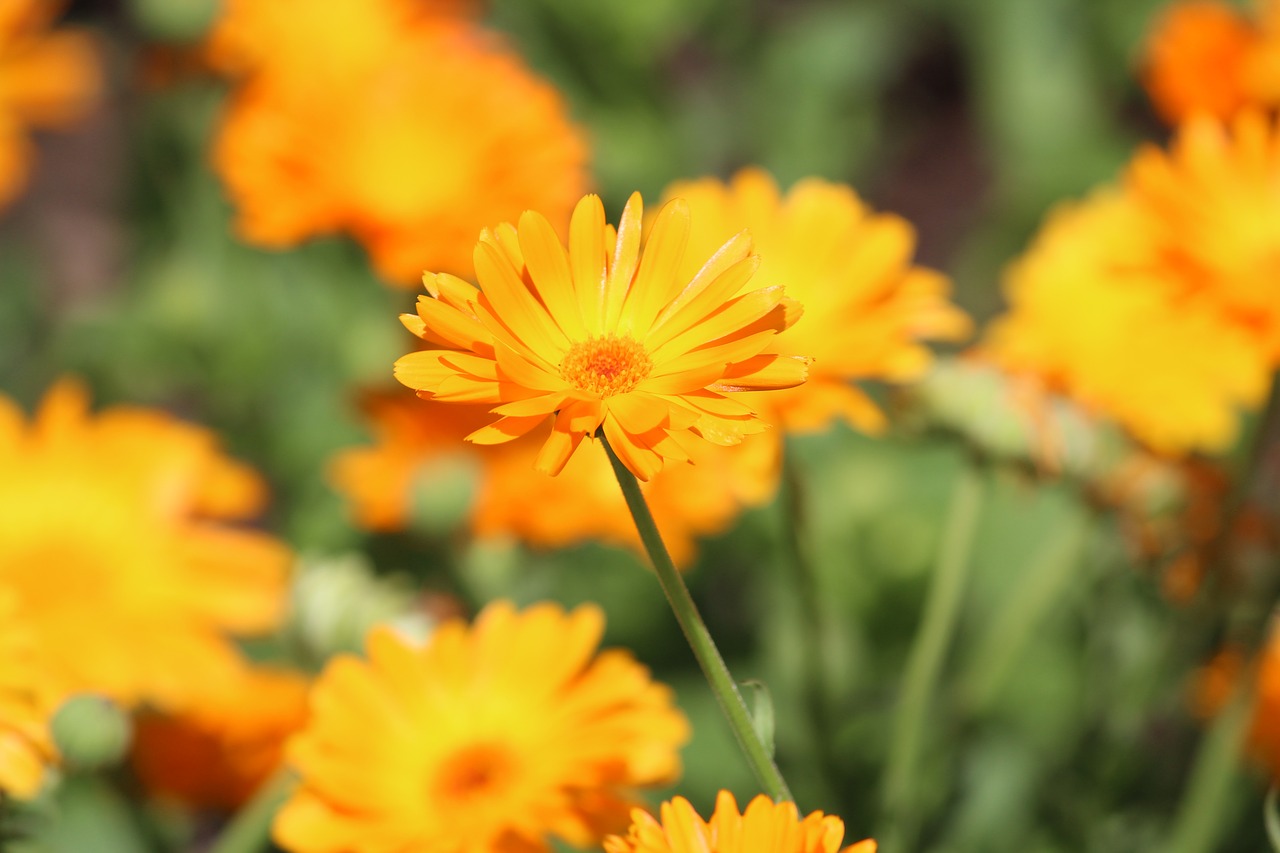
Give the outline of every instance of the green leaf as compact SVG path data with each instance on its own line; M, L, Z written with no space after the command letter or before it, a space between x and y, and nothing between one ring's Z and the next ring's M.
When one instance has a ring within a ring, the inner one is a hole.
M749 694L748 701L753 727L771 757L775 756L775 713L771 695L766 685L759 680L750 680L739 683L741 687L747 690Z

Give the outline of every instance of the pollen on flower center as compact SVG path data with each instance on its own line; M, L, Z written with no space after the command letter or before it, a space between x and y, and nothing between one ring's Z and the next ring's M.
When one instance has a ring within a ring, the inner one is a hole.
M491 797L496 789L504 787L515 773L515 757L505 748L490 743L470 746L457 752L445 760L435 781L434 794L442 799L456 802L470 800L476 797Z
M653 364L643 346L631 337L610 334L597 337L593 336L573 344L560 363L560 376L577 390L605 397L626 393L632 390L650 374Z

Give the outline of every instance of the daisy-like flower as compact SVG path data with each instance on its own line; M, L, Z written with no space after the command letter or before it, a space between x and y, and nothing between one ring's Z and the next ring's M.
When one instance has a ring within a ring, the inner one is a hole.
M1125 194L1105 188L1083 202L1058 207L1050 216L1030 248L1006 273L1005 288L1012 308L991 325L979 351L1012 373L1038 378L1051 390L1071 396L1093 412L1112 418L1153 449L1175 455L1196 449L1221 450L1236 437L1239 410L1256 406L1266 392L1268 371L1259 348L1250 336L1225 318L1209 298L1179 293L1176 274L1163 259L1158 223Z
M840 818L815 811L801 820L794 802L775 803L763 794L755 797L741 813L731 792L722 791L717 795L715 811L709 820L703 820L688 801L680 796L662 804L658 819L641 809L633 811L631 828L626 836L613 836L605 840L605 853L685 853L690 850L710 853L876 853L876 842L869 839L841 849L845 827Z
M1183 125L1169 151L1146 145L1135 157L1125 174L1125 189L1155 222L1160 249L1171 267L1172 289L1217 305L1229 321L1258 340L1273 364L1280 362L1280 305L1276 282L1280 280L1280 131L1275 120L1255 110L1243 111L1227 125L1202 116Z
M121 407L91 417L84 391L66 381L50 391L30 425L16 406L0 396L0 558L0 586L9 588L34 639L40 665L61 696L80 691L98 692L128 706L145 700L165 708L184 704L237 672L242 664L231 635L268 631L277 624L285 599L290 554L275 538L226 523L256 513L264 492L254 473L220 454L213 434L154 411Z
M655 218L641 252L642 201L637 193L627 203L616 232L606 225L602 202L587 195L573 211L567 253L546 217L528 210L516 226L505 223L482 233L474 255L479 288L445 273L424 276L428 296L419 297L417 315L401 315L406 327L438 349L414 352L397 360L395 374L403 384L434 400L489 404L501 419L467 437L481 444L503 443L535 430L554 415L551 433L535 463L540 471L559 473L583 440L600 429L627 468L643 481L652 478L667 460L689 461L689 443L700 438L728 446L767 426L749 406L730 397L734 392L792 387L805 381L808 359L765 351L775 336L798 320L801 307L778 285L738 295L759 265L746 232L733 236L690 277L682 276L690 224L689 206L679 199L669 202Z
M583 847L625 827L635 788L671 781L679 771L678 747L688 738L688 723L672 703L671 690L659 684L626 651L596 651L604 628L602 611L588 604L568 613L549 603L518 612L508 603L489 604L471 627L456 619L440 626L425 646L412 646L388 629L377 629L368 637L368 661L346 656L333 659L313 689L311 721L289 746L289 761L301 775L301 786L279 812L273 830L278 843L296 853L370 853L387 850L448 853L548 849L549 836Z
M98 64L91 39L86 33L69 30L51 33L47 30L63 4L53 0L8 0L0 4L0 206L8 202L25 186L34 150L27 136L27 128L58 128L67 126L82 117L97 96L100 86Z
M432 13L432 5L393 0L265 0L232 4L215 40L215 56L243 81L234 92L215 145L214 161L237 209L237 231L251 243L282 248L319 234L350 233L365 246L379 272L391 283L415 285L424 267L471 277L473 240L481 228L533 207L545 211L561 228L587 184L585 141L569 120L563 99L499 39L457 14Z
M468 518L475 536L510 536L536 548L560 548L594 540L639 549L642 543L607 459L603 454L575 453L558 477L548 477L532 469L540 448L539 439L531 434L506 444L491 446L462 445L462 438L492 419L487 406L450 403L399 396L368 396L363 407L374 435L374 445L344 450L335 457L329 471L336 488L347 498L357 524L380 531L401 530L408 524L413 496L431 485L433 472L456 469L460 459L476 470L477 490ZM693 465L669 465L642 487L673 560L679 565L688 565L696 557L698 537L723 533L744 508L761 505L771 499L778 483L781 448L778 433L770 430L732 449L704 442L691 445Z
M152 796L181 803L191 807L231 811L243 805L282 763L284 741L306 722L309 680L299 672L280 668L246 667L242 674L177 714L142 713L136 720L130 758L135 775Z
M49 728L49 718L53 710L47 679L40 669L33 635L26 627L18 610L17 596L10 590L0 585L0 796L29 799L39 792L49 766L57 759Z
M683 276L697 272L693 262L708 255L740 229L749 229L762 260L755 280L764 285L786 284L788 294L806 307L806 320L770 342L767 352L799 351L814 358L805 384L770 395L752 395L751 405L760 407L765 417L791 431L821 430L838 418L863 431L876 432L885 427L885 417L867 395L851 383L862 380L904 381L919 377L933 360L925 340L955 340L969 335L971 323L965 314L948 302L949 281L939 272L912 265L916 232L906 220L891 214L873 213L849 187L813 178L799 182L784 196L767 172L748 167L726 184L711 178L672 184L665 195L686 199L693 219Z
M1173 4L1162 11L1144 44L1143 83L1156 109L1171 125L1203 111L1220 117L1230 116L1252 100L1249 69L1251 57L1259 40L1259 33L1236 8L1218 0L1194 0Z

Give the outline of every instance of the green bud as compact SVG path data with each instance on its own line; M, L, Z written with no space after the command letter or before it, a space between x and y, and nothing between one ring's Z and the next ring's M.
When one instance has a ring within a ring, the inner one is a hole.
M51 722L51 734L65 764L72 769L91 770L110 766L120 762L128 750L132 737L132 725L129 716L114 702L104 697L91 694L83 694L71 697L58 708Z

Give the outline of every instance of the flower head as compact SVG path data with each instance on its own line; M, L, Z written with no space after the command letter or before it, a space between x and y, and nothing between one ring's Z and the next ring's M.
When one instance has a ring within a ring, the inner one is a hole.
M763 285L786 284L788 294L806 307L805 321L780 334L769 346L767 352L799 351L814 358L805 384L750 400L769 420L791 430L822 430L836 417L862 430L877 431L884 427L884 416L867 396L850 383L862 380L906 381L920 376L933 359L923 340L955 340L970 333L968 316L948 302L949 281L939 272L912 265L915 237L913 226L899 216L872 212L849 187L813 178L798 183L784 196L768 173L752 168L740 171L728 184L711 179L675 183L666 190L667 197L681 197L689 204L692 223L683 276L697 272L694 265L741 229L749 229L762 260L755 280Z
M709 820L704 821L685 798L678 797L661 805L660 819L638 809L632 812L632 825L626 837L614 836L605 840L605 853L683 853L696 850L708 853L871 853L876 852L876 842L865 840L841 850L845 824L838 818L815 811L801 820L794 802L775 803L764 795L756 796L741 813L732 794L722 790L717 797L715 811Z
M311 721L289 746L289 760L301 775L302 785L278 815L273 833L279 843L293 851L455 851L546 850L549 835L582 846L624 826L632 788L671 781L680 770L676 748L688 738L688 722L672 704L671 690L650 680L647 671L622 650L596 652L604 626L600 609L586 605L567 613L548 603L518 612L507 602L489 605L470 628L456 619L440 626L425 646L415 647L385 628L369 635L367 662L346 655L332 661L313 689Z
M1144 45L1143 82L1159 114L1172 124L1201 112L1223 117L1231 115L1251 101L1248 68L1259 39L1257 31L1236 8L1217 0L1193 0L1172 4L1162 11Z
M256 512L263 490L255 474L220 454L213 434L153 411L120 407L91 417L83 390L67 382L51 390L29 426L15 405L0 396L0 534L0 586L12 590L22 617L34 637L41 668L58 687L60 697L79 690L101 693L127 706L144 700L167 708L183 703L239 670L240 656L230 636L272 629L282 612L290 554L276 539L226 523Z
M552 432L536 461L538 469L554 474L562 470L583 439L600 429L629 470L645 481L661 470L665 459L689 460L688 442L698 437L727 446L766 426L749 406L730 398L733 392L791 387L804 381L808 359L765 352L775 336L798 320L801 308L778 285L737 295L758 267L748 234L733 236L690 277L682 275L690 224L689 206L679 199L668 203L656 217L641 251L642 201L637 193L627 203L616 232L607 226L599 197L588 196L578 203L571 221L567 253L546 217L527 211L516 226L505 224L483 232L474 253L479 289L446 273L423 277L429 294L419 298L417 315L401 315L406 327L438 349L410 353L396 363L396 378L429 399L488 404L501 419L467 437L478 444L504 443L534 430L554 414Z
M8 0L0 5L0 205L9 202L26 182L33 151L25 129L63 127L82 117L96 97L100 86L98 66L92 41L87 34L71 30L49 33L48 29L62 4L49 0Z
M586 147L578 130L569 123L561 94L531 73L502 41L455 14L432 13L431 5L392 0L265 0L232 4L214 45L224 64L244 78L233 96L215 147L215 163L238 209L238 230L249 241L266 246L288 246L318 234L349 232L365 245L379 271L392 283L415 285L425 267L471 277L474 236L483 227L535 206L563 226L574 203L587 186Z

